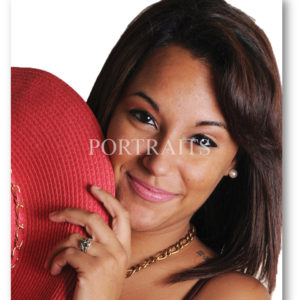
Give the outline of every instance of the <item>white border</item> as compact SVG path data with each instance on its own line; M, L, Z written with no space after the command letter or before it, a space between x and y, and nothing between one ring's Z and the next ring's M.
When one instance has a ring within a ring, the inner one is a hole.
M36 0L12 0L11 45L11 62L13 66L35 67L50 71L71 85L85 100L88 96L89 92L110 50L131 19L146 6L157 1L147 0L132 0L128 1L114 0L107 1L91 0L51 0L46 1ZM231 4L238 7L253 17L264 30L270 39L276 56L281 74L282 57L281 20L281 0L229 0ZM291 32L286 39L291 42L291 36L296 36L296 26L290 24L291 18L295 23L298 19L297 10L293 8L298 5L297 0L285 1L285 18L285 24ZM284 56L288 63L284 75L291 81L288 85L284 80L285 84L288 88L288 99L291 93L295 95L298 84L293 85L292 78L299 74L292 74L290 67L294 64L294 60L300 52L290 48L289 54ZM299 134L295 129L299 118L293 104L293 110L290 105L286 107L284 116L289 115L291 131L286 132L286 140L290 143ZM286 182L285 193L289 199L297 193L297 173L286 169L284 174L293 180ZM1 2L1 22L2 28L9 30L8 24L9 2L5 0ZM293 234L293 228L297 228L295 224L297 209L290 209L288 224ZM281 287L280 283L282 276L280 264L277 287L272 299L277 300L281 299ZM293 166L297 156L297 144L285 150L289 151L286 161L292 164L289 154L293 154ZM285 238L286 246L291 246L291 253L297 250L297 246L288 233ZM9 127L9 119L7 115L10 105L4 104L2 111L6 112L1 125ZM0 67L4 77L4 88L9 84L9 77L6 64L4 68ZM295 274L285 283L290 287L286 290L292 290L291 283ZM295 257L291 263L291 259L286 259L287 265L298 263ZM9 88L5 88L3 99L9 97ZM9 35L5 34L3 46L9 41ZM7 180L7 171L4 172L1 182ZM10 55L3 50L8 62ZM8 157L5 149L2 156ZM290 53L293 57L293 63L290 58ZM7 166L6 158L3 165Z

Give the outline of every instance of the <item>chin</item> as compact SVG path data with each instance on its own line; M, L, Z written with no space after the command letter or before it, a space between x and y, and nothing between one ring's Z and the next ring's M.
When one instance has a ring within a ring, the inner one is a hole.
M125 180L120 180L116 191L117 197L122 205L128 212L130 216L130 221L132 230L137 231L153 231L158 230L162 228L168 224L174 213L176 213L176 207L175 203L178 203L178 200L174 201L174 200L167 201L163 203L156 203L143 199L132 190L129 185L127 179Z
M156 212L146 207L132 203L123 203L121 200L121 203L128 212L130 216L130 222L132 230L137 231L147 231L153 229L160 226L159 225L160 223L159 218Z

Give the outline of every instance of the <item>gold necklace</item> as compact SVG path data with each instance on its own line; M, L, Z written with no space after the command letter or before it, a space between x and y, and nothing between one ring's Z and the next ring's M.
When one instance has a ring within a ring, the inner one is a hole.
M127 270L126 277L127 278L131 277L134 273L138 272L143 269L157 262L165 259L170 256L179 252L185 247L191 243L196 233L195 227L192 225L186 235L174 244L170 246L165 249L158 252L156 254L145 259L142 263L132 266Z

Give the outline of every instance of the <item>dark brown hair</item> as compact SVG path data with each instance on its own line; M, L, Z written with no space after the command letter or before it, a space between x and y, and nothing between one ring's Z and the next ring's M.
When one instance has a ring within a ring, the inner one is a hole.
M97 117L105 133L110 119L123 91L131 78L145 59L154 49L174 44L179 45L191 51L194 56L204 59L211 67L217 99L232 137L239 147L237 158L238 177L234 180L224 177L207 201L194 215L191 221L196 226L198 237L219 255L194 268L179 274L175 274L171 281L180 281L195 278L207 278L228 272L236 271L255 276L268 284L269 292L274 289L281 242L281 84L275 60L270 43L264 33L249 16L221 0L163 0L148 7L130 24L112 51L96 81L88 100L89 105Z

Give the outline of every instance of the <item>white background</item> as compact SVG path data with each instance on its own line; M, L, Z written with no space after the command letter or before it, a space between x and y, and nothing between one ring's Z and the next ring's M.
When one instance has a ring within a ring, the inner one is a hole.
M11 62L13 66L35 67L46 70L58 76L74 88L82 97L86 100L100 70L110 51L130 21L143 9L156 1L150 0L131 0L127 1L119 0L100 1L96 0L49 0L45 1L35 0L12 0L11 45ZM282 43L281 36L282 27L281 12L281 0L230 0L228 2L240 8L256 19L258 24L262 27L270 38L273 46L281 69L281 47ZM272 13L267 13L270 3L272 3Z
M8 16L10 7L9 1L1 1L1 28L6 29L2 45L8 45L11 39L10 48L1 47L6 59L1 66L1 77L5 79L1 89L4 93L3 99L7 99L9 95L9 77L8 68L10 59L13 66L33 67L43 69L53 73L68 83L86 100L100 69L111 49L116 42L128 23L146 6L156 1L148 0L130 0L126 1L116 0L104 1L80 0L11 0L11 21ZM284 235L284 251L285 267L290 272L285 282L286 288L284 299L299 299L296 287L298 274L297 269L292 272L292 266L300 263L297 257L297 223L298 219L297 200L297 173L296 160L299 164L297 152L299 146L295 141L299 135L296 128L299 120L296 103L292 106L288 103L285 107L285 123L289 130L285 130L284 141L290 146L285 148L285 159L289 169L285 165L284 174L284 193L285 199L297 206L286 205L284 211L286 227L290 230ZM281 61L282 32L281 25L281 0L230 0L229 3L241 9L254 18L259 26L263 28L270 39L282 74ZM288 70L284 70L285 97L292 102L292 95L296 95L298 84L296 80L297 72L292 73L292 67L297 59L299 49L290 47L284 58ZM295 39L297 30L295 25L298 20L297 11L297 0L284 1L285 33L284 42L291 44ZM277 286L272 299L277 300L281 299L281 283L282 273L280 264ZM7 115L10 106L4 103L5 118L1 119L1 128L9 127L9 119ZM3 164L4 174L1 178L1 182L7 183L9 166L6 158ZM7 131L4 135L4 140L10 137ZM5 154L9 153L9 149L4 150ZM290 19L295 20L291 24ZM7 190L6 184L3 189ZM4 224L8 225L9 220Z

